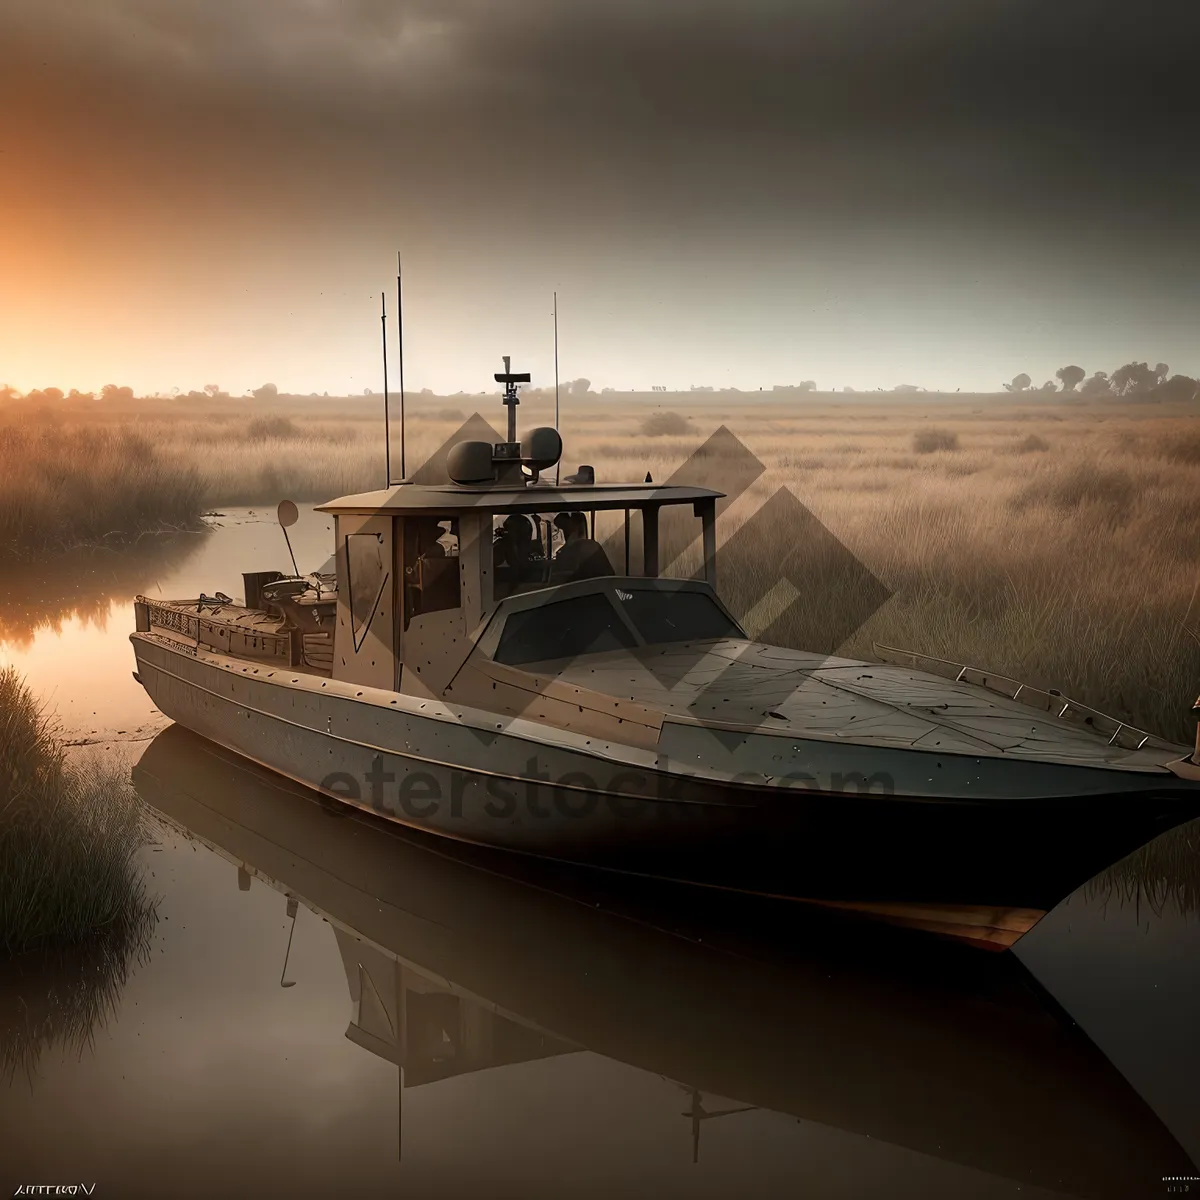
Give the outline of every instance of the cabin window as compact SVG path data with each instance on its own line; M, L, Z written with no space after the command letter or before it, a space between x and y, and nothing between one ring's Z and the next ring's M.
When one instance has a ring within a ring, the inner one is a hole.
M650 645L686 641L728 638L743 638L743 634L707 594L697 591L660 591L642 587L618 585L614 590L618 606L630 620L645 642Z
M406 629L413 617L433 612L459 608L461 604L461 584L459 550L459 524L457 519L432 516L427 518L414 517L405 520L404 537L405 586L404 623Z
M498 600L519 592L525 592L563 583L616 574L610 554L595 538L595 515L579 511L512 513L493 519L493 597Z
M497 662L514 666L532 662L567 658L636 646L636 640L604 593L593 593L513 612L507 616L494 657Z
M346 539L346 551L351 621L355 652L361 648L376 612L388 579L388 572L384 560L383 534L379 533L349 534Z

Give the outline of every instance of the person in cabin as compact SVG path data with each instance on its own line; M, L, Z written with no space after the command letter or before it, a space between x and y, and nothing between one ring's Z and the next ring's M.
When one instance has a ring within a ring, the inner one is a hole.
M417 556L415 568L409 568L408 574L413 594L414 613L424 613L457 606L458 584L457 559L447 563L448 553L440 540L446 533L443 523L435 518L416 518L410 527L416 540Z
M419 557L426 560L446 557L446 551L440 540L446 531L438 520L434 518L420 518L414 523Z
M587 518L582 512L559 513L553 524L563 532L565 541L555 557L552 574L552 581L558 583L616 575L615 571L602 546L589 536Z
M496 535L493 545L494 566L497 573L497 579L513 587L530 577L534 544L534 530L529 518L522 514L514 513L506 517Z

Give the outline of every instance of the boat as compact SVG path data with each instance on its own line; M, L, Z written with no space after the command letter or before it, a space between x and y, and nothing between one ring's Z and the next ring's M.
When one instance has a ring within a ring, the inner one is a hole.
M1200 814L1200 732L1194 752L1063 697L979 670L884 646L873 663L763 644L752 640L720 599L717 583L717 491L701 486L605 483L587 465L560 481L562 440L552 427L517 436L518 383L505 360L506 438L457 441L444 456L439 478L411 476L378 491L341 497L316 508L334 519L333 560L309 575L246 571L244 598L136 599L135 675L162 714L213 741L335 799L445 837L604 870L704 887L784 897L1005 950L1078 886L1166 830ZM699 565L680 579L665 575L659 558L662 527L690 529ZM613 523L624 523L602 546L595 519ZM296 506L280 505L285 535Z
M679 1086L677 1161L706 1163L702 1135L713 1118L737 1123L736 1112L759 1110L811 1123L805 1137L844 1143L835 1130L916 1153L904 1159L910 1194L936 1159L1061 1195L1102 1198L1141 1195L1165 1176L1197 1174L1186 1153L1146 1103L1014 955L980 955L960 945L867 923L813 920L797 939L789 905L748 898L732 916L723 900L703 906L646 883L632 890L613 878L475 847L461 848L336 803L174 725L158 734L132 772L137 793L171 827L228 861L228 887L273 889L293 921L301 904L329 923L345 975L348 1040L398 1070L399 1119L444 1081L484 1071L495 1074L487 1094L503 1097L503 1073L515 1065L588 1051L663 1078ZM311 978L290 966L280 931L281 983L307 986ZM512 1100L531 1094L527 1070L513 1080ZM412 1158L414 1133L396 1151Z

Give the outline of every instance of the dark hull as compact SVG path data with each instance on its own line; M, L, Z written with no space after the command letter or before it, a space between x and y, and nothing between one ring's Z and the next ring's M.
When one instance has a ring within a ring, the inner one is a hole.
M767 794L743 794L729 807L711 807L686 822L648 821L647 837L637 843L562 846L563 853L594 865L787 896L870 902L900 901L1023 907L1048 911L1083 883L1161 834L1200 815L1197 798L1152 793L1093 796L1080 800L1053 799L1019 806L1001 801L927 801L909 798L808 794L781 802Z
M1019 806L1001 801L929 801L904 797L806 793L784 796L662 778L658 799L641 799L565 790L532 779L499 783L492 774L455 769L462 805L396 805L364 793L350 802L378 816L442 839L616 875L816 904L966 940L987 949L1006 950L1075 889L1154 838L1200 814L1196 797L1150 793L1044 800ZM312 782L283 756L260 764L310 788ZM316 788L340 806L348 803L339 790ZM466 799L475 793L486 797L482 813Z

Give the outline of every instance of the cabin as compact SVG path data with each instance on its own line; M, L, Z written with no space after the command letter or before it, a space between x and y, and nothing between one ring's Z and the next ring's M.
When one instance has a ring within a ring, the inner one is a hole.
M510 407L509 442L462 442L450 451L445 484L433 485L404 481L379 491L343 497L317 508L334 516L337 599L331 674L336 680L423 696L443 696L474 647L507 648L510 661L521 656L515 644L538 633L552 652L527 651L525 661L571 655L579 637L603 636L607 624L614 645L638 645L636 619L627 630L610 606L614 587L634 608L671 601L682 611L702 605L721 632L740 632L716 600L716 502L723 494L701 487L597 484L590 466L555 484L542 477L559 463L562 446L556 430L539 427L518 442ZM660 578L660 518L665 509L695 520L703 557L702 580L673 580ZM622 513L623 538L606 552L595 539L597 513ZM503 604L504 628L493 620Z

